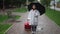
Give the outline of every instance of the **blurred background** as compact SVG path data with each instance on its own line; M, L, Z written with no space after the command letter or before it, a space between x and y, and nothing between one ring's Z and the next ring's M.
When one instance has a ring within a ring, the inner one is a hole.
M3 34L7 32L5 32L8 28L9 30L9 26L10 28L13 24L17 24L14 22L20 22L19 18L20 19L21 19L21 15L22 15L28 11L27 8L28 5L33 2L38 2L45 7L46 11L45 9L46 12L45 15L49 17L47 18L49 18L55 22L59 27L60 25L60 0L0 0L0 34ZM24 18L24 17L23 16L23 18Z

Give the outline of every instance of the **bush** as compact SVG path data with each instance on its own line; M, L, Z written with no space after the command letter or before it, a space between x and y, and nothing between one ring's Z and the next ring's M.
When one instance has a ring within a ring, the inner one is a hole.
M49 5L50 7L50 4L51 0L41 0L41 4L48 7Z

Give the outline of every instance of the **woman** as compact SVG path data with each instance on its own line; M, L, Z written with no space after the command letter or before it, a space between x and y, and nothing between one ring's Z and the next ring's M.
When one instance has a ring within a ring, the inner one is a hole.
M31 26L32 33L36 32L36 30L38 23L38 16L40 16L39 12L36 8L36 4L35 6L33 3L32 8L29 13L28 16L28 20Z

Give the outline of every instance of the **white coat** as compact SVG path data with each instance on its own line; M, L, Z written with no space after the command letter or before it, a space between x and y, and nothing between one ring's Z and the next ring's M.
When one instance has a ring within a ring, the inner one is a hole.
M32 25L38 25L38 16L40 16L39 11L37 10L32 10L34 9L30 10L29 14L28 15L28 20L31 26Z

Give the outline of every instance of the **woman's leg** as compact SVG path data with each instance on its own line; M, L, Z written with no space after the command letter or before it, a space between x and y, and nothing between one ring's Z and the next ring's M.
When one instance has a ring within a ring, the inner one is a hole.
M36 31L37 25L32 25L32 31Z
M34 31L36 31L37 25L34 25Z
M31 27L32 31L32 34L35 34L36 32L37 25L36 27L36 25L32 25L32 29Z

